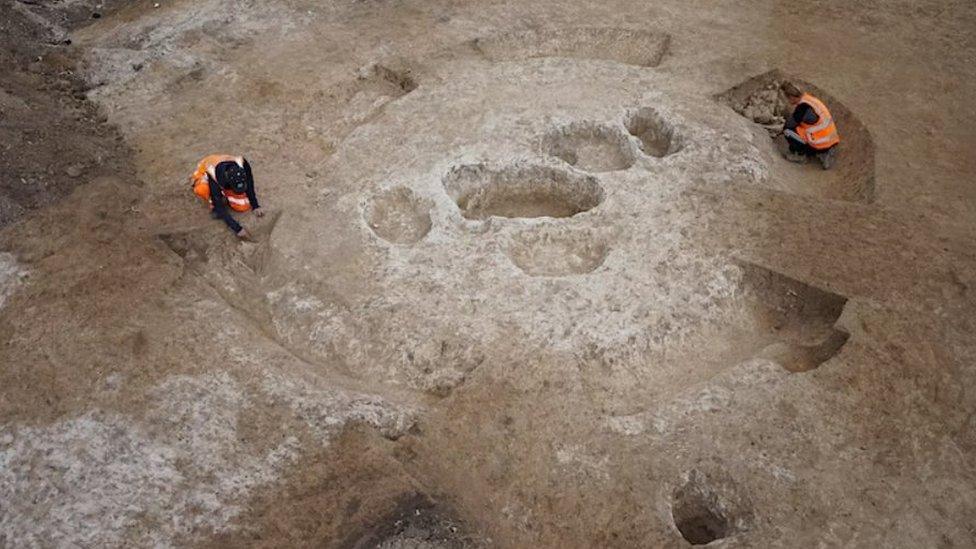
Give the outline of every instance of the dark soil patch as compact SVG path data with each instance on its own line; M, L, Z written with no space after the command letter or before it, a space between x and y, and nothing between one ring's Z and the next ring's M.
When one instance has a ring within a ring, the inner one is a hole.
M83 3L62 11L40 4L28 4L14 0L0 0L0 105L0 226L10 223L29 211L55 202L68 195L75 186L103 175L124 173L127 150L116 130L108 125L93 105L84 98L85 87L75 70L77 55L68 38L67 29L91 18Z

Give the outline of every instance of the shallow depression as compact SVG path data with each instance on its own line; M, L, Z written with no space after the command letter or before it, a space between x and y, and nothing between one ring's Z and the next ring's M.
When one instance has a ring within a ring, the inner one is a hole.
M508 257L519 269L531 276L561 276L585 274L592 272L603 265L609 251L609 247L605 240L587 231L559 232L545 231L541 233L530 232L517 235L507 250Z
M637 138L641 144L641 149L646 155L659 158L678 152L681 148L680 142L676 139L673 127L654 109L645 107L628 117L625 124L630 134Z
M625 134L619 130L594 124L582 123L551 131L543 140L543 148L546 153L562 160L568 164L583 170L593 172L607 172L627 169L635 163L635 155Z
M425 237L432 227L430 212L431 206L429 202L419 197L412 190L402 187L398 187L380 192L369 201L365 213L365 219L368 225L375 234L387 241L398 244L410 244L418 242Z
M453 169L442 179L445 189L459 207L463 216L468 219L485 219L492 216L511 218L535 218L542 217L565 218L590 210L603 201L603 191L595 178L543 166L510 166L495 170L479 164L461 166Z

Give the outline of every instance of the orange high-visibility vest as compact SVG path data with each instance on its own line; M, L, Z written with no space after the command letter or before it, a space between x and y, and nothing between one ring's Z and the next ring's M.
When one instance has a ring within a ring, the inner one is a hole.
M813 96L805 93L800 97L800 103L804 103L810 106L818 116L817 123L809 124L801 121L795 129L796 134L807 144L811 147L818 150L825 150L840 142L836 126L828 109L820 100Z
M191 177L191 183L194 194L209 203L211 210L213 205L211 197L208 177L216 181L215 167L220 163L229 161L234 162L243 168L244 162L243 157L220 154L205 156L200 162ZM251 210L251 205L246 193L238 193L225 189L220 190L232 209L239 212L245 212Z

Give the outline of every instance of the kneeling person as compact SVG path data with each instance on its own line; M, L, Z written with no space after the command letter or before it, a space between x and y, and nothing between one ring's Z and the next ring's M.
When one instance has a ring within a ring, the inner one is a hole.
M830 113L825 104L812 95L805 93L792 83L784 82L781 88L793 108L793 112L787 119L784 126L784 132L790 152L786 159L795 162L804 162L810 157L817 157L824 170L829 169L835 160L837 147L840 141L836 126Z
M257 201L251 167L242 156L218 155L209 155L200 161L190 180L194 194L209 203L214 218L223 220L232 231L241 239L248 239L251 235L232 216L230 211L244 212L252 210L259 218L264 214Z

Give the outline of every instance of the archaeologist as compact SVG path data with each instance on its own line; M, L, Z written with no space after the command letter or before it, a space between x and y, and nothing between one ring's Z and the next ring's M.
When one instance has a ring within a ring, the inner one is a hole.
M840 139L833 118L823 102L789 82L783 82L781 88L793 109L792 114L785 121L783 132L789 146L789 152L786 156L787 160L800 163L806 162L809 157L816 157L824 170L830 169L835 160Z
M204 157L198 164L196 169L190 177L190 181L194 194L209 203L214 218L223 220L232 231L241 239L250 239L250 234L231 215L231 210L239 212L253 211L259 217L264 215L257 200L252 173L249 163L241 156L216 154Z

